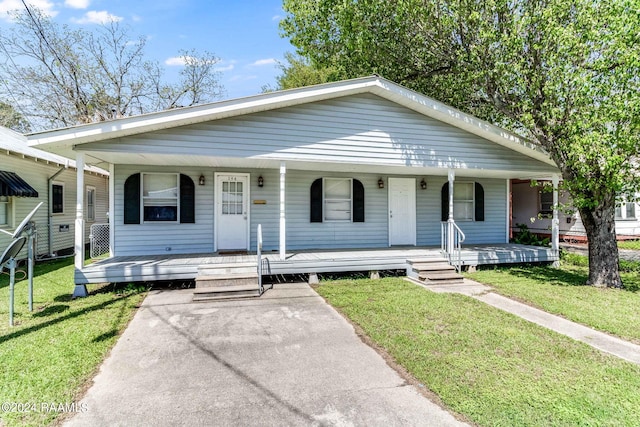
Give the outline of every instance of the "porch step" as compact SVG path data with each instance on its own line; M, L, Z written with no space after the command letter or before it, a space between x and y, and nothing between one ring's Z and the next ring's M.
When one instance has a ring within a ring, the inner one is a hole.
M429 284L444 284L451 285L464 283L463 277L443 258L435 258L423 259L411 259L407 260L409 267L409 275L412 277Z
M220 287L207 287L194 290L193 301L198 302L218 300L237 298L254 297L260 297L260 292L257 283L253 285L232 285Z
M258 273L238 273L236 274L217 274L204 276L202 275L198 275L195 280L196 284L196 288L222 288L230 286L243 285L258 285Z
M257 270L257 264L254 262L245 262L243 263L212 264L207 264L198 266L198 275L208 276L223 274L255 273Z
M259 281L256 263L246 262L245 263L213 264L200 265L198 268L198 274L195 280L196 284L196 288L194 291L193 301L206 301L224 299L250 297L260 297Z

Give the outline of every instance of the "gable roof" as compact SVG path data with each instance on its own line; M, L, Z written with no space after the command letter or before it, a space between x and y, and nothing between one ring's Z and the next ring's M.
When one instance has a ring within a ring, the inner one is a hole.
M76 168L76 164L74 160L49 152L37 149L29 145L25 136L10 129L0 126L0 150L7 152L29 157L39 160L56 164L61 167L63 166ZM87 165L84 171L108 176L108 172L100 168Z
M75 156L73 146L177 127L310 103L357 94L370 93L389 100L424 115L456 127L550 165L556 166L542 148L508 131L383 78L376 76L360 78L282 91L261 94L253 96L146 114L108 121L70 127L27 135L29 145L70 157Z

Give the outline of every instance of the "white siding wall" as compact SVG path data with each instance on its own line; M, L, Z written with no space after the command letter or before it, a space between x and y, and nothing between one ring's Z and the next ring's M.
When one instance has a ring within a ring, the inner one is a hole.
M485 170L513 170L527 172L556 172L555 168L464 131L373 95L359 95L214 121L195 125L185 126L110 141L83 145L86 150L135 152L149 154L189 154L214 157L317 161L380 165L427 167L440 169L449 167Z
M37 254L42 255L49 254L48 241L48 191L47 180L62 168L57 164L49 164L45 161L37 161L32 158L3 153L0 158L0 170L15 172L38 192L39 198L12 197L13 220L9 229L12 230L39 202L44 202L43 206L38 210L34 218L36 224L38 240L37 245ZM52 252L73 248L74 244L74 223L76 212L76 169L68 168L58 175L53 181L64 184L64 213L52 215L52 231L53 243ZM85 174L85 185L96 187L96 222L107 223L108 198L108 178L103 176ZM0 250L4 250L10 241L10 237L0 232ZM89 243L89 228L92 223L87 223L85 229L85 241ZM62 231L60 226L68 225L68 231ZM26 248L20 256L26 256Z
M251 250L255 250L257 225L262 224L265 251L277 250L279 243L279 171L274 169L209 169L120 165L116 167L115 179L116 189L115 208L116 234L115 255L123 255L208 253L214 250L214 172L233 172L250 173L250 204ZM388 176L382 176L386 187L379 190L377 182L381 175L374 174L357 174L310 172L289 169L286 174L286 199L287 249L372 248L388 246ZM123 185L127 177L136 172L160 172L184 173L190 176L196 183L196 224L174 224L164 223L132 225L123 223ZM365 190L365 223L334 222L310 223L310 186L315 179L323 177L344 177L355 178L361 181ZM476 179L483 185L485 192L485 222L463 222L459 224L467 236L467 243L494 243L506 241L506 180ZM423 191L417 183L417 232L418 245L440 245L440 213L441 187L446 181L445 177L425 176L429 188ZM206 186L197 185L200 173L206 177ZM261 174L264 180L264 188L257 187L257 179ZM423 177L415 177L418 184ZM253 201L265 202L256 205Z
M119 256L149 254L180 254L213 252L213 213L214 177L212 170L182 168L172 167L117 165L115 169L115 210L113 214L115 218L115 238L114 253ZM187 175L194 181L195 189L196 208L194 224L151 223L141 224L124 224L124 183L127 177L137 172L152 172L181 173ZM205 177L205 186L198 185L198 179L202 173Z

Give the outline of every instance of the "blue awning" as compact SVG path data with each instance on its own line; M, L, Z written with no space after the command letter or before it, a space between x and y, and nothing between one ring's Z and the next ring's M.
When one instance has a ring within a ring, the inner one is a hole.
M15 173L14 172L0 171L0 196L32 197L38 197L38 192Z

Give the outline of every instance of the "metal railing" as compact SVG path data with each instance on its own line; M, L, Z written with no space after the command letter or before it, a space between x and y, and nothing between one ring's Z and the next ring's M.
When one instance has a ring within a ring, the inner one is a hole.
M456 271L460 272L462 264L461 247L466 237L464 233L452 219L441 223L441 251L451 265L455 267Z
M263 274L271 274L270 266L268 258L262 258L263 239L262 232L262 228L261 224L258 224L257 229L257 272L258 276L259 292L261 296L265 289L263 282ZM268 287L272 288L273 284Z

